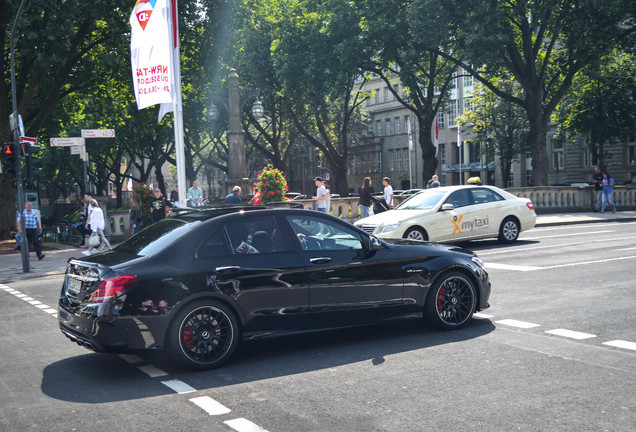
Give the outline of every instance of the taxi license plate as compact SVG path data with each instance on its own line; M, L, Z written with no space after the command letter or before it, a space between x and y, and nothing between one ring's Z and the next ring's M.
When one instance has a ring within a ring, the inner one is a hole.
M80 280L74 279L69 279L68 282L67 290L75 294L79 294L81 290L82 286L82 282Z

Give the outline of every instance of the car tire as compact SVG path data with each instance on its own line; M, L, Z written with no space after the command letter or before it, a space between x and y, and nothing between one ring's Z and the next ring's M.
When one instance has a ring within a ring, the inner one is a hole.
M238 322L232 310L225 304L212 299L201 299L186 305L178 312L168 330L166 346L168 354L172 360L181 365L190 369L205 370L216 368L227 362L233 355L238 345L239 337L239 329Z
M477 298L474 282L468 276L461 272L457 271L447 271L438 277L430 288L424 308L424 314L428 322L439 329L448 330L461 328L467 324L475 311Z
M423 229L419 227L415 226L410 228L404 233L403 238L412 240L427 241L428 237L424 229Z
M519 223L514 217L508 217L503 220L499 230L498 240L503 243L511 243L516 241L520 233L520 227Z

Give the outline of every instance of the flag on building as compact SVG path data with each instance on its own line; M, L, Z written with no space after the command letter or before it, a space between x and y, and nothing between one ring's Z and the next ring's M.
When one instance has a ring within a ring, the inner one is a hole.
M153 105L166 103L173 104L174 78L174 68L172 60L172 50L169 0L137 0L130 17L131 33L131 60L133 83L138 109L143 109Z
M457 134L457 146L460 147L462 143L461 128L462 127L458 125Z
M413 151L414 150L413 145L413 140L411 127L410 122L410 115L407 119L407 128L409 147L409 151Z

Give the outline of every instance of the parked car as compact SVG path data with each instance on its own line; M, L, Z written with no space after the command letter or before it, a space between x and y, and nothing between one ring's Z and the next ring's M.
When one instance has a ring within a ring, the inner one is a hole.
M473 252L459 248L405 240L385 242L334 216L309 210L248 206L242 207L192 210L156 223L107 252L69 261L58 305L60 330L74 342L98 352L125 352L141 349L164 349L175 362L193 369L207 369L220 366L231 358L240 340L381 322L405 318L424 317L433 325L443 329L455 329L467 325L474 312L489 307L490 284L483 262Z
M396 193L396 191L394 191L394 195L412 195L416 194L425 190L426 189L422 189L414 188L415 189L411 189L399 191L399 193Z
M407 199L393 210L358 220L355 225L379 238L386 239L398 239L402 238L443 242L488 238L494 237L505 243L515 242L521 232L533 228L536 222L536 216L533 203L529 199L517 197L505 191L492 186L480 186L466 185L434 188L425 190Z

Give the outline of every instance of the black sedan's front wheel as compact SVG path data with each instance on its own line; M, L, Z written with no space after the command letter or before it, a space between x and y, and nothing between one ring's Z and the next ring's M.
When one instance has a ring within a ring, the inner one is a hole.
M202 299L185 306L176 316L168 332L167 347L169 356L176 362L188 368L200 370L212 369L220 366L230 359L237 347L239 336L238 323L232 311L225 304L209 299Z
M425 316L432 325L442 329L455 329L463 327L473 315L476 305L476 292L474 284L465 274L457 271L450 271L441 275L432 286L428 294L425 306Z

